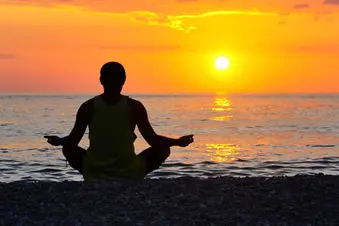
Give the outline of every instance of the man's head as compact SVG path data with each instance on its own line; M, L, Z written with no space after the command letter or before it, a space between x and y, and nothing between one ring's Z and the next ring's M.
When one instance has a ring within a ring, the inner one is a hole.
M103 86L105 91L112 93L120 93L124 84L126 80L126 73L124 68L120 63L116 62L108 62L103 65L100 71L100 81Z

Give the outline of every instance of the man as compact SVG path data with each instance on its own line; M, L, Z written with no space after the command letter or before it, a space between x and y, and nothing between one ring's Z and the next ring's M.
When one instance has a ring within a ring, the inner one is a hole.
M55 136L45 136L50 144L56 146L63 146L63 153L70 165L84 176L85 181L125 178L125 179L142 178L159 167L170 156L170 146L176 146L185 147L194 141L192 135L183 136L177 139L168 138L163 136L157 135L150 124L146 110L142 103L121 94L122 89L126 79L126 75L124 67L120 63L114 62L108 62L102 66L100 73L100 81L104 90L103 94L97 96L83 103L78 110L74 127L69 135L63 138ZM135 154L134 143L136 136L134 132L136 125L146 141L151 147L145 150L138 155ZM90 144L87 151L78 146L86 130L87 126L89 127L89 136Z

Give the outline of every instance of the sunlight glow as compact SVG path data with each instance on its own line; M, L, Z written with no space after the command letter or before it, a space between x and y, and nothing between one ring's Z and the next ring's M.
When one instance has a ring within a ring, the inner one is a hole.
M227 69L228 68L230 64L229 60L225 57L218 57L215 62L216 67L221 70Z

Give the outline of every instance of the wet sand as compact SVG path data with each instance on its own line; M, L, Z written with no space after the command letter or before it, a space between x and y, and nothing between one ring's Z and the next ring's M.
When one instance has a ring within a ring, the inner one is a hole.
M21 181L9 183L0 183L0 225L138 225L244 225L309 225L339 225L339 176L318 175L300 175L292 177L255 177L243 178L227 177L204 179L186 177L174 179L150 179L135 181L118 181L89 183L79 182L27 182Z

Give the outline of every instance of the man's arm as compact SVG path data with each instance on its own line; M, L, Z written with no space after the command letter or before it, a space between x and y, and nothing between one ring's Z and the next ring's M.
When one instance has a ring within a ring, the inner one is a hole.
M134 110L135 110L136 123L141 134L146 141L150 146L154 146L167 147L175 146L179 145L178 140L179 139L175 139L162 136L156 134L149 121L147 111L141 102L134 100L133 101L133 105L135 106Z
M61 142L60 142L62 146L71 146L73 147L78 146L84 134L89 123L90 115L90 109L91 101L87 101L81 105L77 112L76 119L74 126L72 130L68 136L61 138Z

